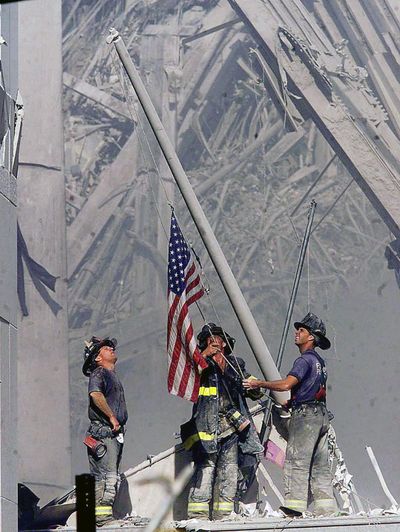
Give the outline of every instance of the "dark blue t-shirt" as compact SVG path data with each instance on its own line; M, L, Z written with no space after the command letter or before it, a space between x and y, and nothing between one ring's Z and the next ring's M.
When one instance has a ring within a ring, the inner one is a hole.
M96 367L96 369L92 371L89 378L88 391L89 394L96 391L103 393L104 396L109 406L121 425L125 425L128 417L123 387L116 373L102 367ZM100 421L108 423L108 418L96 406L90 398L89 403L89 419L92 421Z
M300 357L296 359L292 368L288 374L297 378L299 382L292 390L292 404L294 405L315 400L325 401L325 393L327 374L324 361L320 355L314 350L307 350Z

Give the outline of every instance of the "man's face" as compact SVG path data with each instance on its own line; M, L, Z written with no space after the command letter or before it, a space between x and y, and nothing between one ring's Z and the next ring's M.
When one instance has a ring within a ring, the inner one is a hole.
M299 327L299 329L295 330L295 343L298 347L299 346L306 344L307 342L314 341L314 338L307 329L303 327Z
M112 363L114 364L117 360L117 355L114 348L113 348L109 346L103 346L100 350L96 359L99 362Z
M210 346L211 345L213 349L218 349L218 352L216 354L212 355L214 360L224 372L225 370L226 364L226 360L223 353L224 353L224 348L226 345L225 341L220 337L218 336L212 336L207 339L208 346L209 345Z
M210 345L214 346L223 352L224 348L226 345L225 341L219 336L214 335L216 336L211 336L208 338L207 339L207 344Z

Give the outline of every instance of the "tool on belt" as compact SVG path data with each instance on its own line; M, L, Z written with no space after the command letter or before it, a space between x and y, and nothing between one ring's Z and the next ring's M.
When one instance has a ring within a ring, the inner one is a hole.
M235 407L231 407L226 413L226 417L230 424L235 428L237 432L241 432L245 429L250 425L250 420L245 416Z
M97 440L92 436L88 435L90 436L86 436L83 443L87 446L94 455L95 457L99 459L103 457L106 453L107 449L106 445L102 442Z

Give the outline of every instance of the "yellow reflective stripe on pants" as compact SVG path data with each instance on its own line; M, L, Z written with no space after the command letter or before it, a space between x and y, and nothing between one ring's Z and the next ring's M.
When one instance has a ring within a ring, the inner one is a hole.
M190 449L194 444L195 443L200 440L205 441L210 441L214 440L215 436L216 435L204 432L199 432L197 433L192 435L183 442L184 447L186 450L190 450Z
M112 506L96 506L95 510L96 516L99 516L112 515Z
M292 499L285 499L284 503L284 507L291 509L296 510L300 512L305 512L307 508L307 501L298 500Z
M199 396L216 396L217 394L217 388L215 387L209 387L201 386L199 389Z
M232 502L222 501L218 502L214 502L213 506L214 511L231 512L234 508L234 503Z
M209 503L207 502L189 502L188 505L188 512L202 512L200 513L207 512L208 514L209 508Z

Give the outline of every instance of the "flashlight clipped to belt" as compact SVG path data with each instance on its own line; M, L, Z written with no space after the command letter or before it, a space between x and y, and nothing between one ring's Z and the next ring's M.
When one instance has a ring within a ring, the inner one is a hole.
M85 438L83 443L87 446L94 456L98 459L102 458L106 453L107 449L106 445L102 442L97 440L91 436L90 435Z

